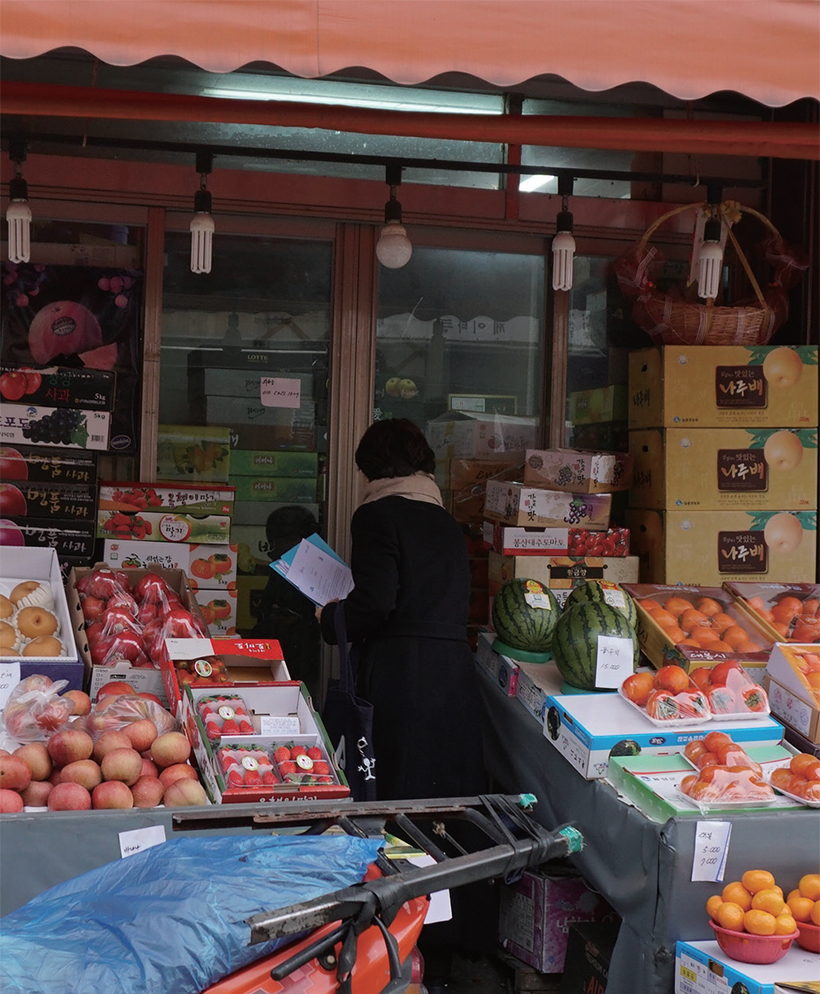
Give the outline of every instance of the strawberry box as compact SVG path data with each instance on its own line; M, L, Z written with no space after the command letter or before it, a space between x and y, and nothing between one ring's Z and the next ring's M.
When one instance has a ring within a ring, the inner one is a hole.
M688 672L697 668L714 666L727 660L739 661L744 667L757 668L765 667L773 642L751 616L741 609L727 591L719 587L705 587L625 583L624 588L634 601L638 612L637 634L643 653L656 668L672 663L681 666Z
M114 482L100 481L100 510L119 510L129 512L137 512L149 510L162 511L190 511L199 514L233 514L235 488L228 486L166 483Z
M789 641L800 643L820 642L820 584L808 583L774 583L728 582L723 585L729 593L736 598L739 606L750 613L756 622L771 638L774 642Z
M97 516L97 538L137 541L149 540L159 542L202 544L230 544L231 516L222 514L195 514L187 512L100 510Z
M214 696L213 690L185 685L180 712L186 731L191 741L205 789L214 803L331 799L350 796L347 781L338 766L323 725L313 708L303 683L292 681L267 686L243 687L240 694L254 731L246 735L221 735L216 741L209 738L202 717L201 701Z

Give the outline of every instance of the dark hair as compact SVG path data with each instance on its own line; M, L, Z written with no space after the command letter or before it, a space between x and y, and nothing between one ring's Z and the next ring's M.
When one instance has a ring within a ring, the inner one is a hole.
M435 473L435 456L420 428L410 420L401 418L377 421L369 427L362 437L355 454L355 460L358 467L369 480L405 477L417 472Z
M309 509L296 505L286 505L276 509L269 514L266 523L266 535L269 546L278 548L284 540L288 540L305 538L318 531L318 524L313 514ZM293 541L283 551L297 543Z

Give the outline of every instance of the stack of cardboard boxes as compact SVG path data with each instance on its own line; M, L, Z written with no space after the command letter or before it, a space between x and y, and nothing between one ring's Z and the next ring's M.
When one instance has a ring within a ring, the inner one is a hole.
M762 579L780 582L813 581L816 567L818 378L816 347L668 346L631 352L629 366L629 447L635 463L627 521L641 564L641 583L720 586L723 582Z

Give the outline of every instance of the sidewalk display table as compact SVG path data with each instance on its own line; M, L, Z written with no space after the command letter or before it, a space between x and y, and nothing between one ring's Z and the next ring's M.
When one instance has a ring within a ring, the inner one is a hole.
M549 829L570 822L583 833L586 849L572 860L591 886L602 893L623 920L610 966L607 994L668 994L674 988L675 940L704 940L712 938L705 907L708 897L722 889L723 883L691 882L697 817L673 818L660 825L623 800L606 780L584 780L544 736L542 727L515 698L505 696L482 671L478 671L484 704L485 766L501 790L531 792L539 799L533 815ZM820 819L815 809L794 811L757 811L731 815L732 826L724 882L739 878L750 867L766 868L785 883L816 867L820 843ZM712 817L727 820L724 813Z

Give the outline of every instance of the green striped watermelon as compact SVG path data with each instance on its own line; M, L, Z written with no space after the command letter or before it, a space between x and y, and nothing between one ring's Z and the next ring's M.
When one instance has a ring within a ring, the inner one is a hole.
M564 604L565 610L579 603L588 601L604 603L621 611L633 628L637 628L637 611L635 603L628 593L620 586L612 581L598 580L585 580L580 584L573 588Z
M498 636L506 645L528 652L546 652L549 648L554 628L560 615L560 608L552 591L539 581L523 578L516 578L505 583L493 601L492 612L492 622Z
M567 683L575 687L586 690L596 690L596 679L598 652L598 637L603 635L631 639L633 652L633 667L637 667L639 660L639 646L636 632L620 611L604 603L586 600L564 609L553 631L552 653L559 670Z

